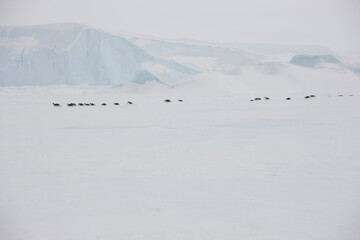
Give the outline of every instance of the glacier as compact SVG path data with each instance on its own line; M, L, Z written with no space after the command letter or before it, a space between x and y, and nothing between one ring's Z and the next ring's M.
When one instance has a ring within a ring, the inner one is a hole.
M142 64L148 62L153 62L162 65L172 71L178 72L185 75L198 73L197 71L168 60L154 57L125 39L121 37L109 34L99 30L82 25L76 24L61 24L57 25L50 25L26 27L0 27L0 85L4 86L13 85L44 85L63 84L74 85L83 84L106 85L116 85L132 81L135 76L137 71L141 69Z
M360 67L355 66L350 64L346 64L339 60L339 59L332 55L296 55L291 59L290 63L300 66L312 68L320 66L324 64L332 64L343 67L355 73L360 73Z
M151 78L155 83L170 87L180 87L191 82L196 85L203 81L207 81L206 86L210 86L212 81L224 81L220 83L212 84L214 88L226 84L226 79L243 82L242 89L259 86L255 83L261 78L276 85L280 83L273 79L284 79L280 84L287 85L289 89L295 82L305 88L309 78L324 78L341 79L345 78L353 82L359 82L360 66L349 64L329 48L324 46L229 43L210 43L181 39L167 40L133 34L112 33L80 24L69 23L19 27L0 27L0 86L73 85L125 86L132 83L143 85Z

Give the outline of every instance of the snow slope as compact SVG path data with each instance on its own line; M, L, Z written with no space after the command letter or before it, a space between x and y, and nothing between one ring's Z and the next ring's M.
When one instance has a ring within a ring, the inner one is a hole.
M154 56L170 59L202 72L194 76L184 78L172 85L176 88L180 88L184 85L192 85L195 90L208 88L226 92L235 92L242 94L251 92L264 94L271 93L294 93L319 92L326 93L358 91L360 86L359 66L348 63L330 49L326 47L318 46L281 45L226 43L221 44L200 42L188 40L165 40L129 35L120 35ZM295 61L303 55L301 63Z

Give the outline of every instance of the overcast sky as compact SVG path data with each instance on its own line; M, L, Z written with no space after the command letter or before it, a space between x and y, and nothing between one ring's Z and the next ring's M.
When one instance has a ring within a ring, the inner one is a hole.
M81 23L107 30L113 30L169 38L190 38L214 42L245 42L268 43L306 44L326 45L340 52L360 52L360 0L223 0L219 1L199 0L120 0L116 1L108 0L0 0L0 25L26 25L69 22Z

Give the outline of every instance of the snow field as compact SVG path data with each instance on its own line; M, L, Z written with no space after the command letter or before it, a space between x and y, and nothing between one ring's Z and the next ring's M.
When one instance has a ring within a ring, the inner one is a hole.
M310 92L287 95L281 93L269 94L270 101L249 102L258 94L188 94L184 91L125 93L121 89L102 87L9 87L0 89L0 124L1 128L0 147L0 234L2 239L15 240L142 239L298 239L356 240L360 234L360 192L360 150L358 146L360 140L359 93L353 92L354 96L323 93ZM95 107L65 107L66 102L95 102ZM316 98L304 100L306 94L316 94ZM59 102L64 106L56 109L52 102ZM104 107L98 105L103 101L111 105ZM166 98L172 99L173 103L163 103ZM127 100L134 101L133 105L126 105ZM113 106L112 102L119 102L121 106ZM285 97L291 97L292 101L285 101Z

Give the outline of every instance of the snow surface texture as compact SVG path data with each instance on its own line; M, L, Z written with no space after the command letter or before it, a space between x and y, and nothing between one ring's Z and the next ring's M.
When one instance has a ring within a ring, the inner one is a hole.
M98 240L138 239L255 240L303 239L312 240L357 240L360 235L360 119L360 91L343 93L343 97L316 92L316 98L304 99L304 93L290 94L268 91L270 101L248 101L261 95L211 91L189 94L188 89L170 88L163 86L154 92L124 93L122 88L53 86L49 87L0 87L0 237L7 240ZM65 107L68 102L95 102L95 107ZM52 102L59 102L63 107L53 107ZM172 103L163 103L166 98L172 99ZM134 105L126 104L130 100ZM99 104L108 103L106 107Z
M222 78L231 78L239 81L256 80L260 78L272 81L274 76L288 79L286 85L292 85L292 81L297 81L299 77L292 65L306 67L313 71L312 78L318 77L320 72L324 74L330 71L338 78L354 79L359 80L360 67L348 64L328 48L320 46L300 46L253 44L212 44L186 40L170 41L124 34L111 34L87 26L76 24L60 24L26 27L0 27L0 86L30 85L54 85L63 84L76 85L83 84L121 86L132 83L143 84L150 79L157 79L155 83L175 87L184 81L210 78L208 74Z

